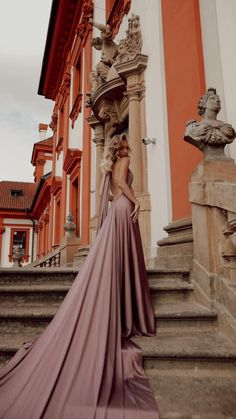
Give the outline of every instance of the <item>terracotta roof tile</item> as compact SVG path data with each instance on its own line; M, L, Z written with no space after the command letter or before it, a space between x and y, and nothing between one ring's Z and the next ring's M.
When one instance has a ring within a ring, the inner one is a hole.
M36 186L35 183L26 182L8 181L0 181L0 209L7 209L20 210L30 208L31 204L34 194ZM18 196L12 196L11 190L17 191L21 190L22 195Z

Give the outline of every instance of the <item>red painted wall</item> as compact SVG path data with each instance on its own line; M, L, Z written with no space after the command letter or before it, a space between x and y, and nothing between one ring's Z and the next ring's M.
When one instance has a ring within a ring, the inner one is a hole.
M205 90L205 82L199 7L199 0L162 0L164 51L167 97L168 123L171 172L172 200L173 220L191 216L191 210L188 198L188 184L193 170L202 158L202 154L192 146L184 142L183 138L186 122L193 118L197 118L197 104L199 99Z

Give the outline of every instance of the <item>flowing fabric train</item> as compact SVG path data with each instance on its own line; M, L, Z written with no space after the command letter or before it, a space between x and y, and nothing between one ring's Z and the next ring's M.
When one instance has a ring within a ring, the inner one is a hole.
M130 217L133 207L130 201L122 194L113 201L107 214L109 175L107 175L102 198L100 230L87 258L54 318L43 333L35 341L24 344L6 366L0 370L0 419L158 419L159 415L155 400L142 366L142 350L129 339L135 335L153 336L155 332L155 322L146 272L138 223L133 223ZM132 175L129 170L128 183L132 183Z

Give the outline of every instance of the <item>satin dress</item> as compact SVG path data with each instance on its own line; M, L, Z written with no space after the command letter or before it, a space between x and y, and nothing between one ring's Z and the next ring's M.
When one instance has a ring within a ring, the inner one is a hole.
M132 222L130 215L133 210L133 205L125 195L121 194L113 201L108 210L108 198L110 187L110 174L107 173L103 190L98 233L95 242L64 300L52 321L41 335L33 341L23 344L6 366L0 370L0 419L158 419L159 415L154 396L143 368L142 350L129 339L133 336L140 335L153 336L155 332L155 321L144 260L138 222ZM131 186L133 175L129 170L127 182Z

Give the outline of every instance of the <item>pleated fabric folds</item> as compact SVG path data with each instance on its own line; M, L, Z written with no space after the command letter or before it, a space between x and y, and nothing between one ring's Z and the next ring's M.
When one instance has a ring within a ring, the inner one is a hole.
M143 369L142 351L130 338L136 335L154 336L155 332L155 321L146 272L138 223L133 223L130 216L134 205L122 194L113 201L106 215L103 219L95 242L73 284L55 316L44 332L36 340L23 345L5 367L0 370L0 419L159 419L158 410L153 393ZM129 171L129 183L133 176ZM108 178L106 187L110 187Z

